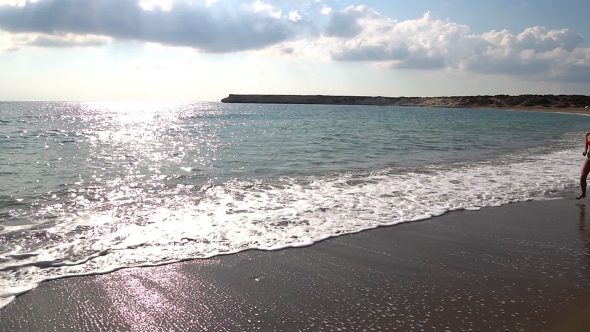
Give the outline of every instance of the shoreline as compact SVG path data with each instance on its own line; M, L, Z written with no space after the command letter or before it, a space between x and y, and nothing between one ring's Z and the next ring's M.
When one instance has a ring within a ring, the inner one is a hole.
M184 330L194 328L198 330L312 330L345 328L349 330L375 329L476 330L575 330L567 326L583 326L589 322L590 296L590 201L575 201L568 192L568 198L553 200L516 203L473 211L455 211L423 221L406 223L328 239L307 247L268 251L250 250L234 254L151 267L127 268L101 275L73 277L44 282L35 289L19 297L0 311L0 331L28 331L58 328L74 330Z
M590 108L587 109L583 107L556 108L534 107L487 107L483 106L481 107L469 107L467 108L476 109L496 110L515 111L526 111L537 112L556 113L573 114L590 115ZM457 108L462 109L467 107L448 107L451 108ZM431 106L434 107L439 107L439 106ZM441 108L445 106L440 106Z

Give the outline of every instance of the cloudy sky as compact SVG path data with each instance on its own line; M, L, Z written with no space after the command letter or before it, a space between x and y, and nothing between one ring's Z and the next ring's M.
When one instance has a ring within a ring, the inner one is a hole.
M544 93L590 94L590 0L486 0L153 0L0 0L0 100L150 100L217 101L231 93L414 96Z

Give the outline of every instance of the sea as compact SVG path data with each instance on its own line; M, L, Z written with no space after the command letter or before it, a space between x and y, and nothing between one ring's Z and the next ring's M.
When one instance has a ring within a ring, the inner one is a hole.
M406 222L417 222L459 210L471 210L530 200L559 199L565 191L575 192L583 159L584 133L590 129L590 117L572 114L499 110L363 106L191 103L77 102L0 102L0 308L43 281L72 276L105 273L127 267L160 265L189 259L200 259L252 249L267 250L307 246L328 238Z

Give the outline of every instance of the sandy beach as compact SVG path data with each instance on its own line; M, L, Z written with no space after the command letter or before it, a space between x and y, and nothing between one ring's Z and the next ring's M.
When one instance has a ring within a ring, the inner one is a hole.
M526 111L539 112L560 113L579 114L586 115L590 115L590 108L580 107L558 108L533 107L508 107L510 108L504 107L496 107L483 106L479 107L469 107L474 108L494 110L503 110ZM442 107L440 106L433 106L436 107Z
M424 221L380 228L330 239L308 247L266 252L253 250L237 254L154 267L125 269L103 275L67 278L43 283L34 290L23 295L0 311L0 331L346 331L470 331L582 331L588 329L590 300L590 203L577 201L568 195L567 199L518 203L472 211L458 211Z

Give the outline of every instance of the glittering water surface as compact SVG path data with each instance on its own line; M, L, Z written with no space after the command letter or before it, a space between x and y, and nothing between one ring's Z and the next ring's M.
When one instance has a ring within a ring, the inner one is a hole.
M544 197L575 185L581 161L581 134L589 128L590 118L576 115L524 112L416 108L292 105L111 103L0 103L0 276L0 306L17 294L33 287L43 280L71 275L103 272L126 266L148 265L235 252L251 248L270 249L306 245L331 236L440 215L450 210L470 209Z

